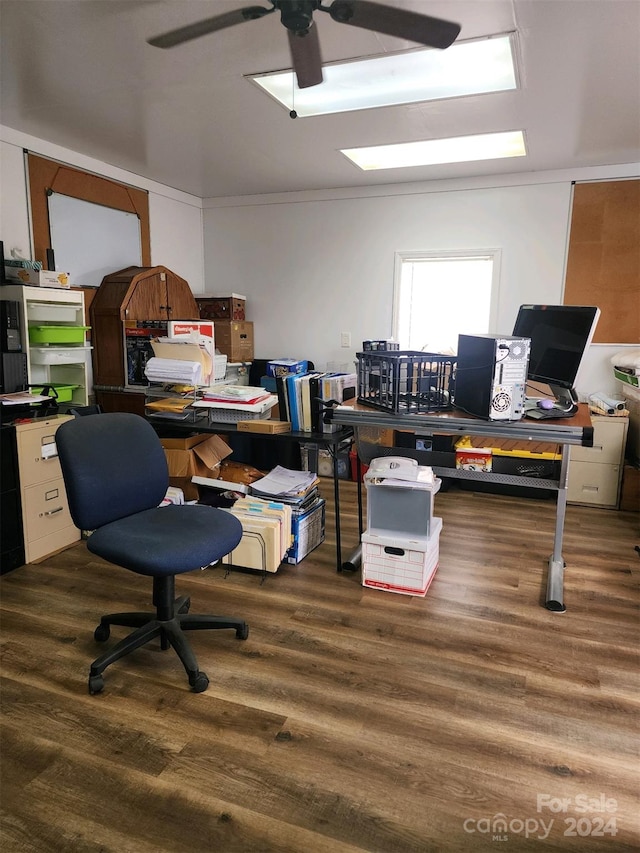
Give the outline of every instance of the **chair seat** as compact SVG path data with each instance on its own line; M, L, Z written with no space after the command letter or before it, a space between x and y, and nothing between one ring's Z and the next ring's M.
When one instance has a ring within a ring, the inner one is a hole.
M233 515L207 506L193 505L170 505L146 510L104 525L89 536L87 546L91 552L109 561L139 574L156 577L179 574L208 566L234 549L242 535L241 523ZM212 539L216 545L212 551Z

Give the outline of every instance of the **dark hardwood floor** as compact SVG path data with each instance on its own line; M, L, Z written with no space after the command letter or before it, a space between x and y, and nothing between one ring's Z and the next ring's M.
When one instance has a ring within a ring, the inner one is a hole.
M88 666L103 648L94 642L93 631L101 613L150 607L150 581L93 558L82 544L1 577L2 708L0 845L3 853L106 853L308 853L425 853L429 851L521 850L638 851L638 573L638 515L569 506L565 534L565 615L553 614L542 606L555 520L555 503L452 490L435 496L436 514L443 518L438 573L425 599L362 589L359 573L335 573L331 487L327 480L327 541L298 566L285 566L262 584L258 575L216 569L180 576L177 590L192 596L192 611L242 615L250 625L250 638L238 642L233 632L196 632L189 635L201 665L212 681L206 693L192 694L177 656L152 644L107 669L103 694L87 694ZM344 548L348 551L357 543L354 483L342 483Z

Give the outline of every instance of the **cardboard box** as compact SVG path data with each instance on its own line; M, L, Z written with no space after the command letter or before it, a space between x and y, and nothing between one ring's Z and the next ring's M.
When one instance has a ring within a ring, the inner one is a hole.
M312 507L302 514L294 514L292 518L292 526L293 544L286 553L284 561L289 564L296 564L302 561L309 553L323 542L325 537L325 500L320 498Z
M228 296L218 296L196 297L197 302L201 318L211 320L222 319L244 321L246 318L246 296L233 293Z
M362 536L362 585L371 588L401 594L424 597L435 575L439 561L439 537L442 526L442 518L435 518L430 537L421 537L383 536L369 530L365 531Z
M634 462L640 464L640 397L636 398L627 393L625 396L625 406L629 413L629 420L626 449L626 454L629 459Z
M492 469L492 452L491 448L456 448L455 458L456 460L456 469L460 469L474 471L490 472Z
M236 425L238 432L247 432L269 434L277 434L291 432L291 423L288 421L258 419L252 420L237 421Z
M220 436L213 434L200 434L184 438L161 439L169 467L170 485L183 489L185 500L194 500L199 498L198 486L190 481L193 476L205 477L216 479L219 473L221 460L232 454L232 450Z
M272 377L276 377L301 374L307 373L308 364L308 360L299 360L287 358L272 360L267 363L267 376Z
M45 270L35 270L5 265L5 276L9 281L37 286L70 289L71 285L70 278L70 273Z
M630 464L625 464L623 470L622 482L619 509L623 511L636 512L640 512L640 468Z
M182 320L169 320L167 335L170 338L184 339L188 341L202 345L213 359L215 356L215 348L214 325L212 321Z
M252 362L254 358L254 338L253 321L214 320L216 346L220 353L225 354L229 362Z

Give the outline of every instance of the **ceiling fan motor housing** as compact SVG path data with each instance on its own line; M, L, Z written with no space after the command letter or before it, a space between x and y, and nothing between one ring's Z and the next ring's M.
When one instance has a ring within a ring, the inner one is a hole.
M281 18L281 23L289 30L296 34L305 34L313 24L313 12L320 5L319 0L272 0L276 9L280 10Z

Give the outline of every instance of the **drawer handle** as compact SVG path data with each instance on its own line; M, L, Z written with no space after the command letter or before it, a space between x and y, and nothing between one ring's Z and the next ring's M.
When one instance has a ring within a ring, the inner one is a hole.
M44 512L43 515L45 517L51 516L63 511L65 507L61 506L58 508Z

